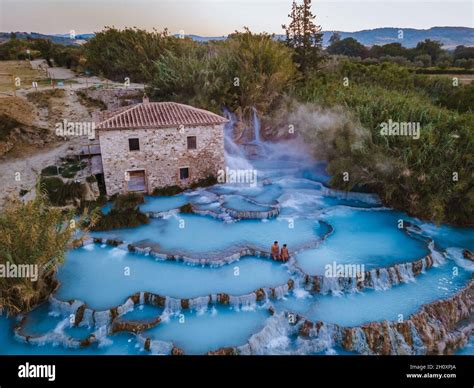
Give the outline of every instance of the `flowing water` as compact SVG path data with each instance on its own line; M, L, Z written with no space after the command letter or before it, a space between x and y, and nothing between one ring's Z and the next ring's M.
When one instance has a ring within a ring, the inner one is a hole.
M112 247L104 243L92 243L68 252L65 263L57 272L61 284L53 299L30 312L16 335L13 329L21 318L0 317L0 354L169 354L175 346L188 354L201 354L224 347L239 347L243 353L349 354L335 345L307 348L307 342L299 340L279 313L296 312L309 319L351 327L374 321L406 319L425 304L454 295L467 284L474 270L474 264L463 257L463 249L474 249L474 230L434 225L414 219L403 213L382 207L377 196L364 193L346 193L329 189L325 165L311 160L300 146L293 143L267 144L261 140L257 116L250 146L261 157L247 157L244 150L232 141L232 121L226 128L226 163L229 168L257 169L257 185L222 184L190 191L171 197L146 197L141 209L153 216L149 224L140 227L92 233L93 237L122 240ZM336 282L327 281L323 294L313 293L306 282L306 275L324 275L329 267L337 264L362 266L363 270L381 274L373 286L359 291L342 289ZM292 259L286 263L272 261L266 253L275 239L288 245ZM434 258L435 266L415 276L410 263L429 254ZM127 331L112 332L113 324L132 325L138 323L154 323L137 335ZM391 285L386 268L399 264L403 280ZM178 207L190 202L200 214L180 214ZM404 220L419 226L415 233L409 233L399 225ZM83 302L87 305L83 318L76 326L75 319ZM472 340L457 354L472 354ZM109 308L120 315L111 326ZM79 345L93 334L95 339L89 347ZM136 253L127 250L128 243L140 247ZM291 277L294 288L289 290L288 281ZM268 307L274 308L275 315L271 317ZM24 343L25 336L30 336L30 343ZM250 213L253 219L241 219ZM155 297L145 297L151 292Z

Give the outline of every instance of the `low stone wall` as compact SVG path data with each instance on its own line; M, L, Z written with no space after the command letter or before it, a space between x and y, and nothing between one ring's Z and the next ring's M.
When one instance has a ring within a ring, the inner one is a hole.
M314 323L305 319L299 330L299 336L309 340L314 340L320 338L320 334L323 327L330 328L332 333L332 341L346 350L369 355L412 355L435 354L452 354L466 343L469 337L474 331L474 322L470 321L474 308L474 280L471 280L466 287L450 298L441 300L422 306L420 310L402 322L392 322L388 321L374 322L355 327L344 327L319 321ZM469 320L466 325L465 320Z

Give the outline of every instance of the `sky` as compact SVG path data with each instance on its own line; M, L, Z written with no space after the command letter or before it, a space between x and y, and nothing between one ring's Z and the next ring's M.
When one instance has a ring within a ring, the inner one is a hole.
M196 34L203 36L223 36L247 26L254 32L284 33L280 25L287 22L287 17L291 4L291 0L0 0L0 31L16 31L37 32L49 34L68 33L72 30L77 34L98 31L107 25L121 28L134 26L146 29L154 28L161 30L166 27L172 33ZM325 30L355 31L380 27L421 28L429 28L435 26L455 26L474 27L474 0L363 0L313 0L312 10L317 16L316 21Z

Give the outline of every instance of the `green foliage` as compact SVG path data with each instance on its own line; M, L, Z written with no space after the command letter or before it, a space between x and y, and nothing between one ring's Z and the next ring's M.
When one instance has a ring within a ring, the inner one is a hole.
M93 108L97 108L100 110L105 110L107 109L107 105L101 100L90 97L86 92L80 90L76 92L76 93L79 98L80 101L84 106Z
M324 78L315 78L299 92L304 101L314 102L327 107L341 106L354 115L355 120L349 120L330 131L320 132L309 129L304 133L309 144L318 145L315 152L324 147L329 161L328 171L333 175L331 184L339 188L349 190L356 186L364 186L376 191L388 205L405 210L416 216L436 221L472 226L472 214L474 214L473 177L474 160L471 155L474 144L474 115L470 113L459 113L434 104L446 91L444 83L426 78L420 79L406 70L392 65L367 66L365 71L363 65L343 67L343 72L353 70L350 74L351 84L347 87L341 87L340 74L328 75ZM381 136L379 124L391 120L401 122L419 122L421 127L421 138L417 140L402 136ZM455 89L458 93L472 94L471 87ZM349 172L351 178L349 182L342 181L344 171ZM459 180L453 180L453 172L457 172ZM472 97L458 96L459 100ZM461 106L460 111L468 108Z
M42 177L40 180L40 187L50 201L52 205L57 206L64 206L77 200L81 200L83 198L84 188L81 183L75 182L64 182L60 177L56 177Z
M344 55L352 57L359 57L364 58L368 55L368 51L366 47L353 38L350 37L345 39L336 41L327 48L327 53L335 55Z
M430 99L434 103L443 106L456 109L460 112L468 112L472 107L471 101L472 101L474 90L471 85L461 85L454 87L451 78L430 78L429 76L418 74L406 67L390 63L376 64L362 64L349 61L343 61L338 69L333 74L328 74L323 78L319 78L319 82L330 79L331 82L321 85L321 93L324 93L324 89L331 85L339 89L340 82L337 78L341 79L347 76L352 85L367 86L381 86L387 89L402 92L414 92ZM337 94L327 97L333 101L328 101L329 105L337 102ZM339 81L339 85L335 84Z
M23 125L10 116L3 113L0 113L0 141L4 141L8 139L9 135L11 134L13 130L22 126Z
M60 170L61 176L65 178L73 178L76 176L77 172L84 168L85 166L86 165L82 162L72 161L67 162L67 161L61 166Z
M141 204L145 203L144 197L142 194L134 193L126 193L128 194L124 194L116 196L113 202L115 208L120 209L127 209L134 208Z
M52 165L45 167L43 170L42 168L41 175L44 176L57 176L58 174L59 167L54 165Z
M191 189L193 189L201 187L208 187L217 184L217 177L211 175L209 176L201 179L197 181L190 186Z
M73 237L74 229L70 227L69 221L73 218L73 213L65 213L58 209L51 207L43 195L38 194L34 200L25 202L15 200L8 202L0 215L0 264L4 265L8 262L12 264L22 265L27 264L38 266L38 280L34 282L27 278L0 278L0 308L5 308L8 315L12 315L28 311L44 299L54 290L55 282L51 280L51 270L64 260L66 247Z
M94 230L106 230L129 227L133 227L149 223L149 219L144 213L140 212L138 205L145 202L143 195L132 193L126 193L128 194L118 195L114 200L112 209L105 215L99 210L100 218L98 221L93 227Z
M171 49L179 39L168 36L167 31L159 32L155 30L151 32L135 28L126 28L122 30L107 26L104 30L99 32L84 45L86 59L88 68L95 73L116 81L123 82L127 76L132 82L148 82L154 78L156 69L153 63L156 60L164 53L166 49Z
M182 193L184 189L178 186L174 185L172 186L167 186L163 187L155 188L152 193L153 196L173 196Z
M28 58L27 50L30 46L27 41L14 38L0 45L0 60L24 60ZM36 51L30 53L32 60L40 55L40 53Z
M49 90L29 92L26 96L28 100L36 105L40 108L48 108L52 98L63 98L65 93L64 89L49 89Z
M183 41L177 50L166 50L156 63L156 76L149 86L149 94L158 100L175 100L219 112L224 107L240 112L243 116L250 117L253 106L260 112L267 112L290 87L296 75L296 69L291 58L291 51L281 43L274 41L270 34L253 34L247 29L243 32L237 32L229 36L225 42L204 45L189 41Z
M188 203L181 206L180 206L179 210L181 213L185 213L189 214L194 213L194 210L191 204Z
M297 2L293 1L291 10L288 16L291 20L289 26L283 25L282 26L286 33L286 44L294 50L294 61L298 64L301 71L305 74L318 68L319 65L322 60L322 41L323 35L321 31L321 26L315 24L315 20L316 16L311 12L311 0L303 0L302 4L297 4Z

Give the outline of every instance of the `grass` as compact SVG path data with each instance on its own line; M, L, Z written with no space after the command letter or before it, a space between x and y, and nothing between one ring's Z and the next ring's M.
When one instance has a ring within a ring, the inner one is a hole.
M65 93L64 89L50 89L48 90L31 92L27 94L27 99L34 104L40 108L48 108L50 104L52 98L60 98L64 97Z
M159 188L155 188L152 193L153 196L173 196L181 193L185 190L184 189L178 186L174 185L170 186L166 186Z
M33 81L39 81L46 78L45 73L38 70L32 69L28 61L22 61L13 60L9 61L0 61L0 92L8 93L12 93L14 89L13 86L13 77L20 77L21 83L20 88L31 87Z
M147 216L139 210L138 205L144 203L144 199L143 195L134 193L127 193L129 194L119 195L113 200L114 206L107 214L103 214L100 210L100 219L93 228L95 230L106 230L129 227L133 227L149 223L149 220Z
M105 110L107 109L107 105L101 100L93 98L87 95L86 92L82 91L78 91L77 94L82 105L83 105L89 108L97 108L100 110Z
M41 176L45 177L48 176L57 176L58 174L58 166L52 165L45 167L41 172Z
M5 114L1 113L0 114L0 141L6 141L9 136L15 128L22 126L23 125L13 118Z
M51 176L53 177L42 177L40 181L40 186L48 198L52 205L57 206L64 206L71 202L82 199L84 189L81 183L75 182L65 182L59 177Z

